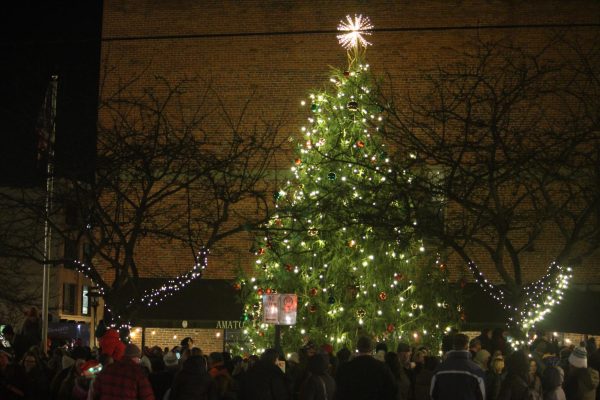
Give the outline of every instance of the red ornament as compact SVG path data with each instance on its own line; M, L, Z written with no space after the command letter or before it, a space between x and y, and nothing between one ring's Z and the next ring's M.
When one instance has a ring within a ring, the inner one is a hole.
M285 267L286 271L290 272L293 271L293 266L290 264L286 264Z
M350 76L350 71L344 71L343 75L346 77Z
M272 289L271 288L267 288L265 292L266 294L270 295L272 293Z
M259 331L258 335L261 337L265 336L264 335L264 332L263 331Z
M317 310L317 306L315 305L310 305L309 308L309 312L311 313L315 313Z
M241 288L241 284L238 282L234 283L233 286L234 290L239 291Z
M275 225L280 227L281 225L282 227L282 220L280 219L276 219L275 221Z
M378 296L379 300L383 301L387 300L387 296L386 292L382 291L383 292L380 292Z
M302 162L303 161L299 158L296 158L295 161L295 165L300 165Z
M442 272L446 271L447 269L447 265L444 263L440 263L439 268Z
M387 332L391 333L395 330L395 326L391 323L389 325L388 323L386 330L387 328Z
M260 287L257 291L257 294L260 296L262 296L264 293L263 289L261 288Z
M314 287L310 289L309 294L309 295L313 297L317 295L318 293L318 289Z
M460 320L462 321L466 321L466 317L467 318L465 313L463 312L461 312L460 316Z
M357 147L362 148L366 145L365 144L363 141L359 140L356 143Z
M394 274L394 280L397 282L401 281L404 277L403 274Z
M261 248L258 249L257 254L259 255L263 255L265 253L265 249L261 247Z

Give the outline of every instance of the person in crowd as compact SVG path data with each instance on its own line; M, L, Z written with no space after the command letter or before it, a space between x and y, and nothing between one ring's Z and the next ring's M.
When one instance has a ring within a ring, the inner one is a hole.
M568 400L595 400L597 389L599 382L599 372L591 368L588 368L587 361L587 351L585 347L580 346L574 348L568 358L569 364L564 383L564 391Z
M62 381L58 391L57 400L71 400L72 393L75 386L76 379L80 376L81 372L80 366L86 363L84 359L79 358L74 360L74 364L69 368L66 377Z
M196 355L190 357L183 363L182 368L175 376L170 393L169 400L191 400L195 399L208 400L218 400L217 388L214 381L208 373L208 368L206 360L204 356Z
M71 400L87 400L91 385L95 375L97 373L97 369L101 368L101 364L96 360L92 359L83 363L79 366L80 375L75 380L71 396Z
M397 346L397 353L400 364L404 370L404 372L410 381L411 391L414 386L415 380L415 372L414 367L415 365L411 364L411 360L412 352L411 348L409 344L404 342L400 342Z
M472 360L485 372L483 373L487 373L489 366L491 355L488 351L484 349L480 349L475 355Z
M379 342L375 347L375 353L374 357L379 361L384 362L385 355L387 354L388 350L387 344L384 342Z
M475 356L482 348L482 346L480 340L476 338L470 340L469 345L469 351L471 355L471 359L475 360Z
M470 354L468 350L469 338L463 334L459 333L454 335L453 350L448 352L445 359L436 370L432 379L430 392L431 398L435 400L456 399L468 400L473 399L485 399L485 378L483 370L470 359Z
M588 356L588 357L594 353L597 349L597 346L595 337L591 336L585 341L586 352L587 350Z
M414 400L431 400L430 391L431 381L433 377L434 373L436 369L440 363L440 359L435 356L426 356L424 362L423 368L417 374L415 378L414 395Z
M564 371L560 367L556 366L550 366L545 369L542 377L543 397L544 400L566 400L566 396L562 387L564 379Z
M99 344L102 351L102 353L109 355L115 361L120 361L124 354L125 348L125 344L121 341L119 333L117 330L111 328L104 331L103 335L98 339Z
M290 386L282 369L278 366L279 354L276 350L271 348L266 350L255 364L249 368L244 378L240 392L241 400L286 400L291 399L291 391Z
M343 365L350 361L351 355L351 351L345 346L336 352L336 357L338 361L338 364L335 372L333 376L337 376L337 371Z
M336 379L337 388L336 395L336 399L345 400L391 400L396 398L397 391L394 379L388 367L383 363L372 357L373 347L372 342L370 338L363 336L358 339L357 344L357 348L358 352L354 358L339 368Z
M396 399L401 400L408 399L411 393L411 382L406 374L405 370L400 363L400 360L396 352L387 352L384 357L384 361L390 370L392 374L395 379L396 389Z
M444 336L442 339L442 350L443 354L445 354L453 349L453 341L454 335L458 333L458 331L456 328L452 327L450 331L446 334Z
M209 373L214 379L218 375L223 375L230 376L228 371L225 365L225 361L221 352L212 352L209 356Z
M527 378L529 388L530 396L541 399L543 396L542 385L541 380L537 372L538 368L536 361L530 358L529 363L529 368Z
M502 383L500 392L497 398L499 400L537 400L534 396L535 392L530 392L530 388L528 383L529 365L529 360L527 355L522 349L511 354L506 361L506 367L507 371L506 376Z
M299 400L333 400L335 395L336 387L334 379L331 376L328 371L329 367L329 354L325 353L318 353L309 358L308 363L308 368L309 374L307 379L301 386L300 391Z
M220 399L230 399L235 398L235 393L236 389L232 378L226 366L223 353L219 352L211 352L208 358L209 374L215 381L217 391Z
M504 338L505 333L504 329L498 327L493 329L492 333L491 342L491 348L490 353L493 354L497 351L500 351L504 356L506 353L506 341L505 336Z
M9 348L10 347L14 347L15 341L15 333L13 327L9 324L8 324L3 327L1 334L8 343Z
M490 366L486 373L486 392L487 400L496 400L498 397L502 383L505 377L504 366L505 368L504 357L499 352L491 359Z
M11 400L24 399L25 397L27 386L27 378L24 368L20 365L13 362L13 356L8 352L0 349L0 399L5 400Z
M479 341L481 345L481 348L486 350L491 353L492 353L492 348L491 341L492 331L488 328L484 328L486 329L482 329L480 335L475 338L479 340Z
M41 360L36 355L34 352L28 351L23 357L22 362L26 375L27 400L46 400L49 396L49 384L45 368Z
M28 311L25 313L26 317L23 323L21 330L21 335L24 340L25 344L25 348L28 349L32 346L39 346L41 343L42 320L38 310L36 307L30 307Z
M102 370L97 376L93 386L93 400L97 400L114 399L118 398L122 400L154 400L154 395L149 381L140 365L141 351L136 345L130 343L125 348L122 359L114 362Z
M161 362L155 362L153 366L153 370L149 377L150 382L157 400L161 400L164 398L165 394L172 386L175 375L179 369L178 360L174 352L168 351L162 358Z

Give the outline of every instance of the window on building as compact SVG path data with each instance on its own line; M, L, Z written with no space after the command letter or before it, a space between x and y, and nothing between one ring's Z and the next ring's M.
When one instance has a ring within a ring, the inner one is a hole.
M63 298L62 311L67 314L74 315L76 311L76 305L77 295L76 297L77 289L77 284L65 283L63 286Z
M77 241L66 238L64 244L64 251L65 267L71 269L75 269L74 261L79 259L79 255Z
M81 315L88 315L90 314L89 305L89 296L88 298L89 289L87 285L82 286L81 308Z

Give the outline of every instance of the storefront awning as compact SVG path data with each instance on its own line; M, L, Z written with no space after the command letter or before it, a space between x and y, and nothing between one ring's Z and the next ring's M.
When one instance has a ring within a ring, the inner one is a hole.
M156 306L145 306L140 309L133 318L132 322L134 326L163 328L180 328L184 327L195 328L240 329L243 306L238 298L238 293L233 287L231 281L225 280L203 279L196 279L188 284L185 288L168 297ZM161 287L168 280L156 278L141 278L138 283L141 290Z

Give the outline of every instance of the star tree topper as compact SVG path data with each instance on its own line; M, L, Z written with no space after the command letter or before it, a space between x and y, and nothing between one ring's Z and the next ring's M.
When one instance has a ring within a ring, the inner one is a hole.
M347 50L358 50L360 46L365 48L372 44L366 40L363 35L372 35L369 31L373 28L368 17L364 17L361 15L355 15L354 19L349 15L346 16L346 21L341 20L337 28L340 31L345 33L337 35L340 44Z

